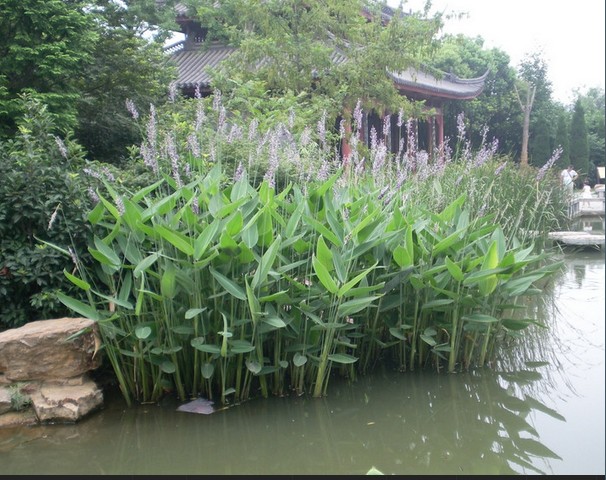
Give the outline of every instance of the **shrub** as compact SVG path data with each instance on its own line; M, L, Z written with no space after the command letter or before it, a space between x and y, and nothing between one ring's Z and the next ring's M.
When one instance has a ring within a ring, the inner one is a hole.
M53 134L53 125L45 107L35 100L24 96L23 101L26 112L19 126L19 133L12 139L0 144L0 246L0 330L18 327L30 321L67 315L71 312L56 298L56 292L60 290L78 294L77 290L65 278L62 270L73 271L74 267L71 258L44 244L40 240L46 241L69 248L82 249L85 253L90 229L86 220L86 213L92 206L86 195L85 182L79 172L84 162L84 153L70 137L61 139Z

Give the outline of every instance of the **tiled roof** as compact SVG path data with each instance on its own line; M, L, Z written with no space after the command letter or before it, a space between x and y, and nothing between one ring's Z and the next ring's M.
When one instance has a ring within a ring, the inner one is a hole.
M194 88L198 86L201 88L207 88L210 84L210 77L207 71L207 67L214 68L222 61L230 56L236 49L221 45L211 46L206 49L186 50L181 50L175 53L171 57L171 61L176 65L178 72L178 77L176 81L177 88Z
M469 79L462 79L451 73L445 73L439 78L422 69L410 68L400 72L388 72L398 89L404 94L445 99L455 99L462 100L475 98L482 92L488 72L480 77ZM210 77L206 69L208 67L215 67L234 52L234 48L221 45L215 45L205 49L182 49L182 42L166 47L165 51L170 55L178 70L177 86L181 88L193 88L197 87L204 89L210 87ZM407 15L403 11L384 6L381 13L384 18L388 20L397 13ZM331 57L334 63L339 64L347 62L347 58L343 52L336 50ZM187 6L178 2L175 8L177 17L187 18ZM368 9L364 7L364 13L369 13Z
M480 77L469 79L461 79L454 74L446 73L440 79L420 69L410 68L401 72L388 72L389 76L393 79L398 89L404 93L416 93L422 95L429 95L440 98L455 99L461 100L474 98L482 92L488 72ZM198 86L203 89L210 87L210 77L206 69L208 67L215 67L234 52L235 48L222 45L214 45L205 49L181 50L172 54L171 59L177 67L178 73L176 84L179 88L194 88ZM333 57L334 63L342 63L347 61L346 57L340 52L334 52Z

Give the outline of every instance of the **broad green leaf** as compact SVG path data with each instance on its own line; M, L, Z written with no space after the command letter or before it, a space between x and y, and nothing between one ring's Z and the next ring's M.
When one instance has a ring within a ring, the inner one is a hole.
M222 344L220 353L221 357L227 357L228 339L234 335L228 331L227 319L225 313L221 312L222 317L224 326L223 331L219 331L218 334L222 335Z
M398 245L393 251L393 258L397 265L401 268L409 268L412 264L412 260L409 254L408 249L401 245Z
M463 320L476 323L491 323L498 322L498 319L490 315L475 313L476 314L465 315L461 317Z
M232 187L230 195L230 201L234 202L247 196L248 192L252 189L248 182L248 175L246 171L243 171L241 177L236 181Z
M439 310L439 309L443 309L443 307L451 305L454 303L454 299L437 299L425 303L421 306L422 310L434 309Z
M246 360L245 363L247 368L250 372L254 374L259 374L257 373L261 372L262 366L258 361L252 360Z
M370 273L376 266L379 262L375 262L372 266L363 271L357 275L352 279L340 287L337 293L337 297L341 298L346 295L349 291Z
M249 284L247 278L245 278L246 293L249 309L251 313L251 317L254 325L256 324L261 313L261 307L259 301L255 295L253 290Z
M94 321L99 321L103 319L102 315L93 307L82 302L76 299L69 297L62 293L58 291L57 297L65 306L79 314L83 317L87 318Z
M172 361L168 360L163 360L160 365L160 369L165 373L172 374L176 372L176 367Z
M211 379L214 373L215 368L213 363L204 363L202 366L201 371L202 377L207 380Z
M306 215L303 216L303 217L307 225L310 225L317 232L336 246L341 248L342 243L336 235L328 228L314 218Z
M284 230L284 238L291 238L294 234L301 218L302 214L305 204L302 202L297 205L297 206L291 215Z
M97 195L107 210L115 219L119 219L120 218L120 214L117 208L100 194Z
M173 299L176 294L176 271L174 266L169 262L165 267L164 271L161 278L160 290L163 297L169 299Z
M114 267L118 267L122 264L117 254L107 245L103 241L96 236L94 239L94 244L97 250L101 257L94 255L96 259L107 265ZM91 255L93 249L89 248Z
M324 287L328 291L333 294L337 293L338 287L336 283L332 277L330 273L319 259L314 254L312 257L312 264L314 271L320 282Z
M95 225L100 221L103 216L104 211L105 213L105 208L102 202L98 202L95 206L88 214L87 218L89 222L93 225Z
M142 212L141 213L142 222L146 222L149 218L165 215L174 209L176 204L176 198L181 195L176 192L166 197L161 197L157 202L153 204Z
M533 283L538 280L544 277L544 273L532 273L519 278L511 279L505 283L503 288L509 296L517 296L521 295L526 292Z
M330 249L326 244L321 234L317 239L316 253L317 259L321 262L328 272L332 272L334 268L333 261L333 255Z
M194 253L194 249L192 245L191 239L187 237L179 232L171 230L162 225L155 225L154 228L156 232L173 246L188 256L192 256Z
M460 282L464 281L464 274L460 266L449 258L450 257L446 256L445 261L446 266L449 272L455 281Z
M254 247L258 242L259 236L257 226L256 224L252 224L245 229L241 232L241 238L245 245L250 249Z
M255 348L249 341L245 340L236 340L230 340L230 349L232 353L237 354L248 353L254 350Z
M212 240L213 240L218 231L221 222L218 220L214 220L211 224L206 226L200 235L195 239L194 244L194 259L197 261L203 256Z
M225 203L223 195L220 191L214 195L212 197L208 205L209 211L213 217L218 218L223 218L219 214Z
M207 306L202 308L191 308L186 311L184 317L186 319L190 319L200 314L206 310L207 310Z
M109 296L93 290L91 290L94 294L108 301L124 308L128 310L132 310L133 308L132 304L126 300L122 300L118 298L111 296Z
M482 266L482 271L490 271L496 268L499 265L498 240L493 240L485 257ZM486 296L494 292L498 284L498 278L495 273L477 282L480 293L484 296Z
M335 363L344 364L351 364L357 361L359 359L357 358L347 354L339 353L338 354L334 354L328 355L328 359L331 361Z
M281 237L279 234L274 241L264 254L254 275L250 286L254 289L261 286L265 283L268 274L273 265L280 248L281 241Z
M152 331L152 329L148 326L139 326L135 328L135 335L138 339L142 340L146 339L151 335Z
M135 307L135 314L137 317L140 316L143 304L143 302L145 295L144 289L145 285L145 278L146 277L142 276L140 282L139 288L137 292L137 297Z
M285 322L280 318L276 316L271 316L263 319L262 322L270 325L276 328L283 328L287 326Z
M406 334L404 331L404 327L390 327L389 330L390 334L395 337L399 339L404 341L407 339ZM408 326L409 329L413 327Z
M467 228L466 226L460 230L454 232L443 239L433 246L432 251L433 255L437 256L445 250L453 246L458 242L462 240L462 237Z
M338 313L340 317L345 317L352 314L356 313L364 309L369 307L373 302L381 297L381 295L374 296L357 298L341 303L338 307Z
M463 206L467 198L467 192L465 192L462 194L450 204L446 207L443 210L438 216L441 220L448 221L452 220L454 218L455 212Z
M235 201L227 204L222 207L217 213L217 218L225 218L239 208L250 199L245 197Z
M157 189L160 186L164 183L164 179L158 181L151 185L145 187L141 189L133 195L131 199L133 203L138 203L150 193Z
M502 319L501 322L503 326L509 330L518 331L525 329L531 325L537 323L531 319Z
M243 220L242 213L238 211L234 214L230 220L226 222L225 229L228 234L234 237L239 234L242 230L243 224Z
M238 285L230 279L217 271L211 268L210 272L215 279L219 282L224 289L237 299L242 300L246 300L246 294L244 290Z
M190 341L191 346L196 349L207 353L216 354L220 355L221 349L218 345L210 344L206 344L203 337L197 337Z
M296 367L300 367L307 363L307 356L303 355L298 352L294 354L293 359L293 363Z
M67 278L75 285L85 291L89 291L91 287L89 283L73 275L66 270L64 268L63 272L66 277Z
M269 295L263 296L259 298L259 302L262 303L272 302L278 304L284 304L291 303L291 299L288 294L289 290L281 290L283 291L276 292Z

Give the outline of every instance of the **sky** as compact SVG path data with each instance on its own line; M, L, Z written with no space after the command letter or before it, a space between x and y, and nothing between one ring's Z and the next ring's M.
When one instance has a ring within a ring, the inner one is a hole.
M484 47L488 49L496 47L510 55L510 65L515 69L526 54L540 52L547 63L547 75L552 84L553 98L569 106L574 100L574 89L584 93L587 89L597 87L605 90L605 0L577 0L573 2L566 0L432 0L431 12L467 12L467 16L462 19L445 19L443 33L460 34L471 37L481 36L484 40ZM421 11L425 2L421 0L407 0L403 5L404 11ZM388 0L389 5L396 7L400 4L399 0Z

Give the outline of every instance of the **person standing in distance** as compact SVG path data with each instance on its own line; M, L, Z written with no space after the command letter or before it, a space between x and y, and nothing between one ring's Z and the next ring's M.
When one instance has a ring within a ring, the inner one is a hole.
M562 185L564 186L565 190L571 198L573 193L574 181L578 176L577 172L574 170L572 165L568 165L567 169L562 170L561 175L560 173Z

